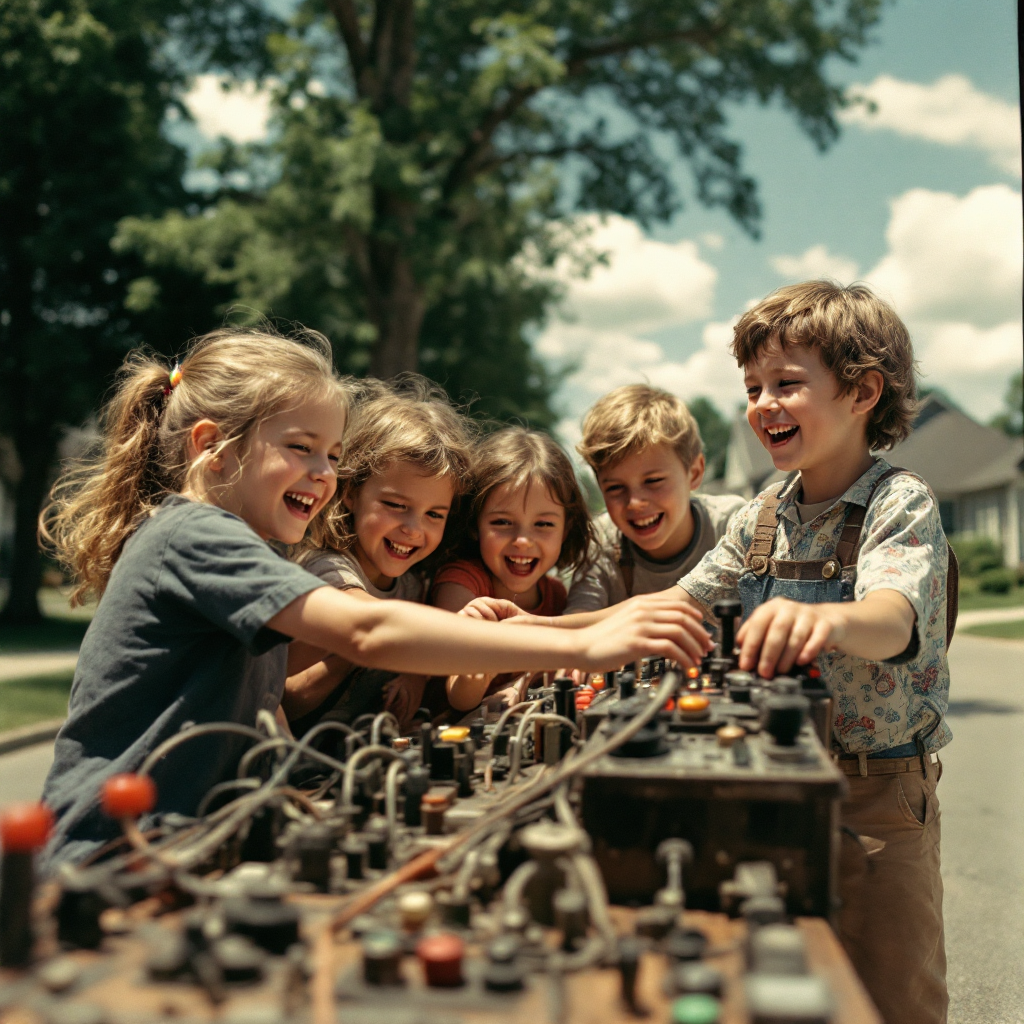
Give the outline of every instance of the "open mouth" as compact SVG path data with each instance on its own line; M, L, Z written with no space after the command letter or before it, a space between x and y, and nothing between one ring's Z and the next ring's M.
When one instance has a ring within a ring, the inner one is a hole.
M284 501L290 513L304 521L308 521L312 514L313 508L316 502L315 496L296 492L289 492L284 495Z
M385 549L392 557L403 561L410 559L416 550L418 550L417 546L400 544L385 537L383 542Z
M769 443L772 448L777 448L782 446L789 442L799 431L799 425L782 425L766 427L765 430L769 439Z
M529 558L514 556L505 556L505 563L508 570L512 575L520 577L527 577L533 573L539 561L536 557Z
M664 512L652 514L644 517L628 520L631 527L636 534L640 536L646 536L651 534L659 528L664 518Z

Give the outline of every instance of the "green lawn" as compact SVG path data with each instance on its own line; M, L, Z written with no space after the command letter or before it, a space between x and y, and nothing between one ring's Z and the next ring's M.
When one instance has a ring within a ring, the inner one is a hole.
M73 672L67 671L51 674L23 677L0 682L0 732L18 728L40 721L65 717Z
M1016 587L1006 594L985 593L987 592L965 593L962 588L959 599L959 611L968 611L994 609L1013 607L1024 605L1024 587Z
M1014 621L998 623L992 623L964 628L963 632L971 635L1014 640L1024 640L1024 618Z

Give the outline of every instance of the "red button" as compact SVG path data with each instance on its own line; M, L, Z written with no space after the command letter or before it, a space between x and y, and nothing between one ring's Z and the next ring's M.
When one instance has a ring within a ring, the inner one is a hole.
M428 986L433 987L455 987L463 984L462 969L464 945L461 939L452 933L442 932L423 938L416 947L416 953L422 964Z
M5 852L31 852L44 846L49 836L54 820L51 810L42 803L21 803L10 806L0 818L0 841Z
M126 773L112 776L104 784L102 791L102 805L104 813L113 819L136 818L152 809L156 801L156 787L150 777Z

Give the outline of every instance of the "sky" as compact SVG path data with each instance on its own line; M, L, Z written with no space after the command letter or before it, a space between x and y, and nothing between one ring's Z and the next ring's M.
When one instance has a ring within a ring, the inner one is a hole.
M751 104L730 110L732 136L743 144L746 169L758 180L764 213L760 240L747 237L725 213L688 201L677 218L646 233L636 223L617 216L592 220L592 243L610 259L586 280L569 282L566 302L534 340L537 351L556 366L573 359L578 366L556 398L561 418L558 434L569 444L577 440L579 417L603 392L624 383L645 379L689 399L704 394L728 415L744 400L741 375L727 351L734 319L754 302L786 282L825 276L846 283L863 280L893 304L912 332L922 385L941 388L970 414L984 422L1001 409L1009 380L1022 364L1021 290L1022 267L1020 133L1016 38L1016 5L1007 0L898 0L886 8L873 45L862 51L858 64L833 63L831 77L878 104L875 115L858 108L845 115L841 139L822 155L783 110ZM201 76L188 100L200 132L211 138L223 133L242 141L259 137L265 129L266 101L250 92L224 94L210 76ZM678 174L685 200L689 191L686 168L680 159Z

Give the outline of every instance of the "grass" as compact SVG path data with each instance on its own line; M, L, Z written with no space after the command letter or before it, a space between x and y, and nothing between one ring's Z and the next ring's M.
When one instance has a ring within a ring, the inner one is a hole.
M1016 587L1005 594L988 593L980 591L970 592L962 584L959 599L959 611L983 610L1016 607L1024 605L1024 587Z
M69 670L63 672L17 678L0 682L0 732L6 731L50 719L64 718L67 713L68 696L74 672Z
M964 628L964 633L977 636L1024 641L1024 619L999 623L992 623Z
M95 610L94 604L72 609L65 595L55 588L47 587L39 590L39 601L44 617L40 622L25 626L0 626L0 654L50 650L74 650L78 648Z

